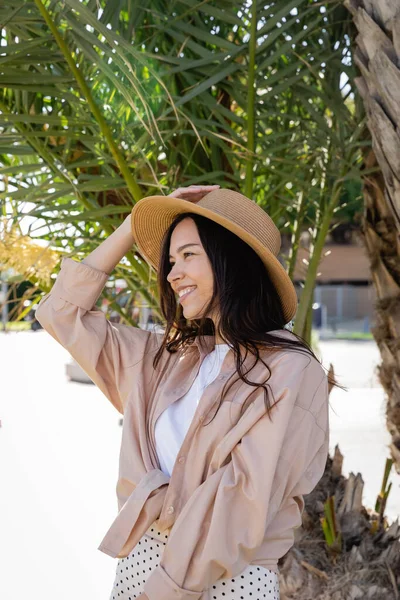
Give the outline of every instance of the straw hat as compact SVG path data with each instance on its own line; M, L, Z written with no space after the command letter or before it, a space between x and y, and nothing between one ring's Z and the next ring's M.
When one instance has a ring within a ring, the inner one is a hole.
M131 226L133 236L140 252L146 260L154 269L158 270L161 254L162 241L167 230L177 215L186 212L202 215L216 222L235 234L250 246L261 258L278 293L281 301L286 324L294 317L297 307L297 295L293 284L277 257L281 246L281 237L279 231L269 216L256 202L237 192L227 189L218 189L210 192L196 203L181 199L168 196L151 196L138 201L131 211Z

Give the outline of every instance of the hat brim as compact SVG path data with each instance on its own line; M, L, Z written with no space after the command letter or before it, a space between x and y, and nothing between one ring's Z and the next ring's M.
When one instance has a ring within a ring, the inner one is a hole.
M140 252L148 263L157 271L160 263L162 243L166 232L177 215L187 212L201 215L208 218L224 227L236 235L251 247L260 257L280 297L286 323L290 322L296 313L298 301L296 291L293 284L286 271L274 254L254 236L240 226L226 218L208 209L186 200L165 196L156 196L145 197L136 203L131 212L131 224L132 234Z

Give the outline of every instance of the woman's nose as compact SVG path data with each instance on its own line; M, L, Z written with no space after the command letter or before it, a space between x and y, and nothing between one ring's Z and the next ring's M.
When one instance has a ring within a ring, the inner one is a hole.
M177 263L174 263L171 268L167 276L167 280L171 283L175 280L181 278L182 276L182 271L181 267L177 266Z

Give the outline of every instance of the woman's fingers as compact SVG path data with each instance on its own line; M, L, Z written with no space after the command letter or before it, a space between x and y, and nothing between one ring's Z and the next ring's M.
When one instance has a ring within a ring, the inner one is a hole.
M202 199L205 195L214 190L220 188L220 185L216 184L214 185L193 185L186 187L181 187L175 190L168 195L170 197L178 198L193 202L196 202Z
M217 184L215 185L193 185L186 187L181 187L174 191L169 194L169 196L186 194L191 195L198 193L207 193L212 190L221 187Z

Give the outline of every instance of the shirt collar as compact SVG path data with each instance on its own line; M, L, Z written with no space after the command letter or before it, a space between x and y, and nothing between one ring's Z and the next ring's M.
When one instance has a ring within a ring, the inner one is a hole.
M196 336L192 343L187 347L190 349L198 348L197 349L201 357L202 358L211 352L215 349L215 335L205 335L201 336ZM283 329L270 331L275 335L281 335L288 338L294 338L290 331ZM202 341L201 344L200 337ZM230 354L230 352L227 353Z

